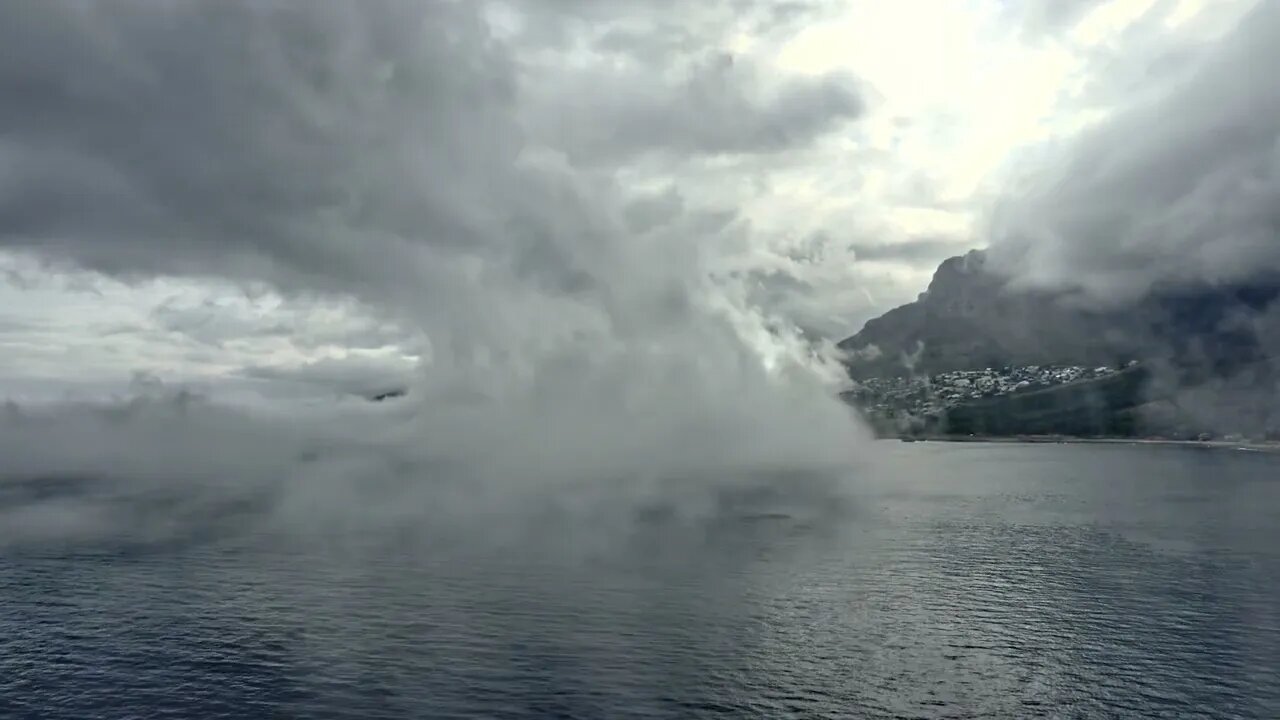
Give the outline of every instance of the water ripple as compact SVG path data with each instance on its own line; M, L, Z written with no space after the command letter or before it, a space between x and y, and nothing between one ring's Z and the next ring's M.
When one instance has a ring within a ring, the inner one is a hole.
M646 541L595 562L536 552L438 553L429 545L334 552L271 542L229 542L225 536L122 556L88 548L32 549L0 555L0 718L272 718L531 717L1062 718L1159 717L1274 718L1280 703L1280 532L1271 521L1276 503L1237 504L1220 479L1182 482L1160 468L1111 467L1091 481L1003 475L999 448L945 459L924 453L896 461L911 470L911 482L867 482L859 491L860 514L820 533L808 519L784 515L747 519L712 542L690 544L684 535ZM1179 485L1175 494L1142 478L1157 474Z

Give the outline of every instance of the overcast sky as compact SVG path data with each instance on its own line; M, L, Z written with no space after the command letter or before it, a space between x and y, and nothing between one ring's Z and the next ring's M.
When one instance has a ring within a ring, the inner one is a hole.
M1280 82L1280 9L1270 0L1018 0L524 0L505 2L185 2L20 0L0 6L0 394L18 398L122 386L137 374L268 392L371 392L403 380L420 361L443 371L502 364L510 375L559 367L577 341L700 353L691 337L714 343L689 310L727 307L740 334L779 321L836 340L923 290L940 259L993 244L1003 265L1028 281L1121 295L1167 277L1229 277L1280 263Z

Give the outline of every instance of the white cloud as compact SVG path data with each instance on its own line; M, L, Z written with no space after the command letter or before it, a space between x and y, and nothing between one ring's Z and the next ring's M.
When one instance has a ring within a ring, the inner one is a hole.
M1026 180L1010 190L993 216L994 260L1024 281L1083 291L1107 300L1140 297L1155 285L1189 281L1244 281L1263 271L1280 271L1280 223L1275 210L1280 199L1280 91L1258 68L1274 66L1280 30L1280 4L1265 2L1258 4L1227 37L1190 55L1175 74L1158 78L1150 87L1072 140L1027 163Z

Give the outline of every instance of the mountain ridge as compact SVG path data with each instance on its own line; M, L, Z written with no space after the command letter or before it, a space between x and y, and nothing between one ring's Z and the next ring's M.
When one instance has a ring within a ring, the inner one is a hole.
M839 342L854 378L910 375L1022 365L1121 365L1130 360L1165 363L1187 371L1211 375L1230 375L1235 367L1280 356L1280 273L1262 271L1246 281L1157 285L1135 302L1116 305L1086 304L1070 293L1014 287L1008 278L988 268L985 251L976 250L943 261L918 299L868 321L859 332Z

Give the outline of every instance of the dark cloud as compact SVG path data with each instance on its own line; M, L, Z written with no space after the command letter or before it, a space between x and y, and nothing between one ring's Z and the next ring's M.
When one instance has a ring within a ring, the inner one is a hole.
M514 342L556 330L544 323L580 323L581 315L618 313L624 306L615 295L640 303L651 286L644 273L693 272L672 253L644 265L624 262L609 189L591 186L570 168L528 144L517 119L514 69L508 51L493 38L474 4L383 0L358 5L332 0L291 3L155 3L127 0L107 5L55 1L0 9L0 245L127 278L155 274L222 276L239 281L266 280L285 290L349 293L394 312L439 338L441 347L465 354L475 344Z
M676 0L547 0L535 4L516 1L505 6L522 20L521 42L540 48L561 48L575 41L583 42L599 52L624 54L638 60L664 63L681 54L705 52L708 47L715 47L735 33L742 31L763 36L785 35L842 9L841 3L830 0L720 0L694 4Z
M774 152L803 145L858 114L862 103L847 77L762 78L747 64L720 55L688 65L683 75L658 75L636 65L563 73L547 81L493 33L476 4L382 0L356 5L335 0L291 3L154 3L132 0L106 5L57 1L0 7L0 244L117 276L202 275L271 283L288 291L347 292L391 311L458 347L540 333L534 315L550 315L555 322L596 314L615 330L667 316L639 309L638 301L671 309L670 289L699 283L693 245L668 237L663 252L630 249L617 192L565 162L624 158L651 153L706 154ZM653 7L615 2L628 16L657 17ZM567 22L543 7L525 12L543 23ZM720 24L733 14L718 6L704 14Z
M565 149L575 160L614 163L637 155L660 153L678 157L773 153L804 146L862 114L865 105L854 79L840 74L767 83L747 61L723 54L704 58L683 71L675 85L644 64L594 66L579 73L566 84L550 88L532 105L531 118L538 135Z
M510 3L508 11L520 19L513 42L520 52L527 123L537 138L567 151L575 161L608 164L650 154L663 154L672 157L768 154L805 145L863 112L862 89L849 77L833 74L818 78L773 76L749 59L729 52L736 37L746 33L754 38L783 37L839 7L826 0L721 0L706 3L640 2L633 0L555 0L545 3Z
M934 266L941 260L954 255L966 248L966 241L962 239L913 238L894 242L887 243L867 242L859 242L849 245L849 250L854 253L855 261L876 261L899 262L912 265Z
M157 9L154 3L125 0L110 6L68 2L6 5L0 19L0 242L66 258L104 272L227 274L346 289L419 282L412 274L422 257L402 237L441 247L483 238L470 221L488 193L475 192L483 168L512 157L512 133L492 132L511 86L502 55L486 48L478 21L450 3L375 2L360 7L328 0L304 4L174 2ZM424 178L448 176L449 184L435 187Z
M1003 3L1005 11L1013 14L1023 31L1033 36L1056 33L1072 27L1091 11L1105 5L1105 0L1020 0L1016 2Z
M1055 40L1074 28L1092 12L1105 7L1109 4L1107 0L1019 0L1003 3L1002 11L1014 24L1021 36L1030 41ZM1144 17L1163 17L1174 11L1181 0L1156 0L1143 10ZM1141 33L1144 29L1141 22L1131 29Z
M1280 3L1269 0L1258 4L1231 34L1204 52L1185 82L1170 85L1154 97L1143 95L1060 150L1051 151L1011 188L993 216L992 266L1011 272L1025 282L1059 288L1082 289L1098 299L1124 299L1141 295L1154 285L1194 281L1224 282L1244 279L1261 271L1280 268L1280 86L1262 69L1280 65Z

